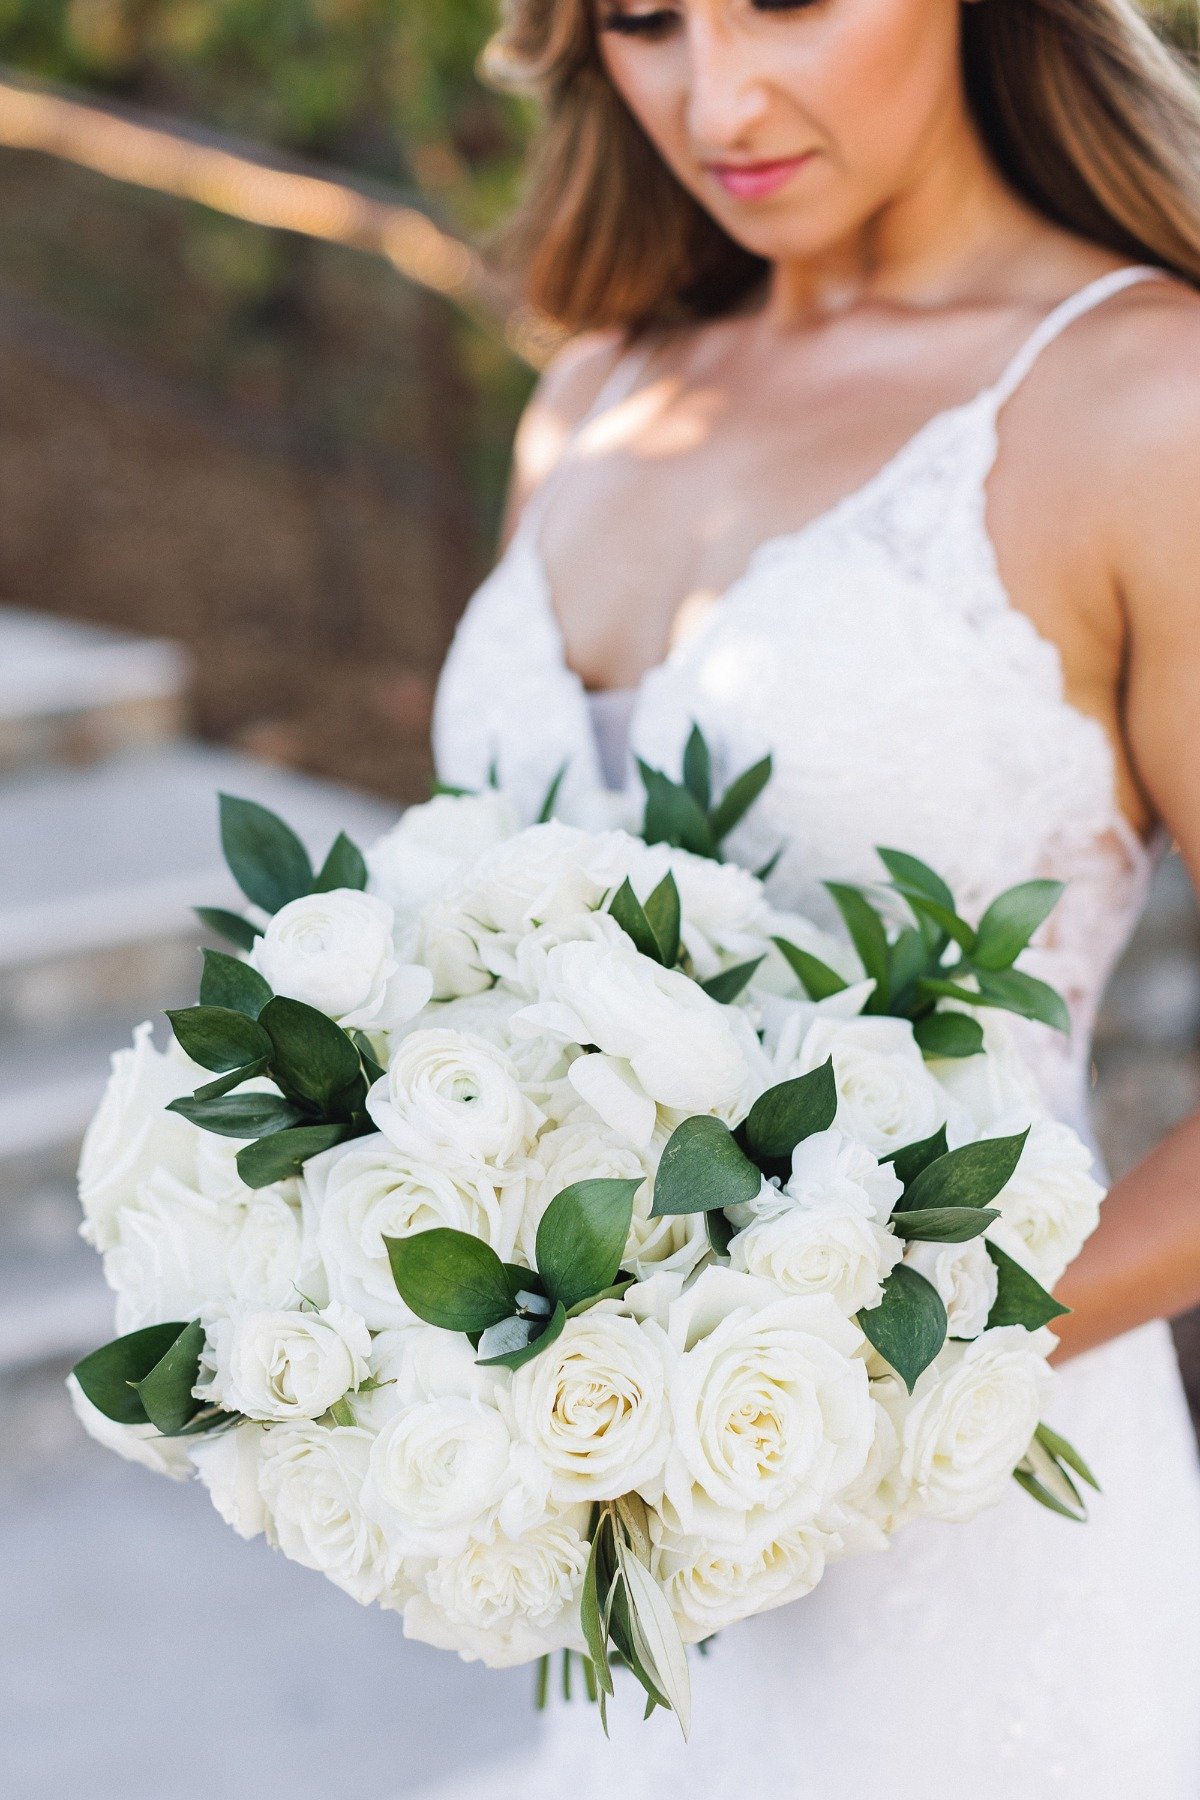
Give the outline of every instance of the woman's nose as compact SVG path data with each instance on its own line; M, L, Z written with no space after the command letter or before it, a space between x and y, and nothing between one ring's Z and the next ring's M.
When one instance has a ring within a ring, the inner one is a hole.
M698 8L688 30L688 126L692 142L701 155L743 147L747 137L767 110L767 72L758 66L762 60L762 50L739 43L737 33L706 17Z

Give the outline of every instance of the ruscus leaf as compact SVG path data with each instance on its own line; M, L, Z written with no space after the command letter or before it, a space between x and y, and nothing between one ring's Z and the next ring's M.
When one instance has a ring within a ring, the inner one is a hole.
M446 1228L437 1228L402 1238L383 1238L397 1290L411 1311L426 1322L453 1331L480 1333L511 1315L515 1305L516 1283L494 1251L480 1239Z
M255 802L223 794L219 796L221 844L229 867L246 898L273 914L294 899L310 893L314 877L307 851L295 833L276 814Z
M761 1188L761 1173L743 1152L726 1126L715 1118L701 1115L684 1120L675 1130L663 1151L655 1180L652 1217L708 1212L752 1201Z
M921 1374L935 1360L945 1341L948 1329L946 1309L936 1289L913 1270L901 1262L885 1280L883 1300L876 1308L858 1313L858 1322L868 1340L898 1374L911 1395Z

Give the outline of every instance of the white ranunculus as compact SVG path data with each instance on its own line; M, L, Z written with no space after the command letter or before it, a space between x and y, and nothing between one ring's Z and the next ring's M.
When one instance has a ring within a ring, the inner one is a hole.
M685 975L664 969L629 948L594 941L565 943L548 952L538 1001L513 1017L514 1033L532 1035L545 1033L568 1043L596 1047L600 1057L584 1057L571 1065L570 1080L606 1122L640 1145L649 1143L659 1106L684 1113L712 1112L731 1121L740 1118L766 1082L766 1063L745 1016L714 1001Z
M385 899L401 916L416 910L458 880L475 861L516 832L518 823L510 801L494 789L475 794L439 795L424 804L409 806L397 824L366 851L370 891Z
M1017 1258L1044 1287L1052 1290L1097 1225L1105 1189L1093 1178L1093 1154L1069 1125L1040 1118L1033 1125L1015 1173L995 1203L1002 1215L989 1232L999 1246Z
M385 1589L385 1547L380 1531L362 1510L361 1493L370 1455L371 1435L356 1427L327 1428L308 1422L271 1426L261 1447L259 1485L267 1516L267 1537L293 1561L322 1573L363 1605L379 1600Z
M352 1140L308 1160L304 1170L304 1204L319 1257L327 1276L330 1297L356 1310L373 1331L411 1322L412 1316L396 1288L383 1238L401 1238L434 1228L455 1229L486 1241L504 1261L511 1257L524 1201L525 1180L518 1174L498 1187L484 1172L442 1169L432 1158L417 1158L396 1150L382 1135Z
M479 1660L494 1668L513 1666L565 1647L584 1648L577 1610L590 1548L586 1539L588 1509L579 1506L514 1538L497 1529L488 1538L473 1541L462 1554L440 1559L426 1575L422 1591L404 1607L405 1634L412 1639L457 1652L463 1660Z
M946 1307L949 1337L972 1340L983 1332L998 1292L998 1272L987 1251L983 1237L959 1244L915 1243L908 1247L905 1262L934 1286Z
M471 1538L488 1537L496 1527L514 1537L546 1517L549 1477L532 1449L516 1437L507 1374L479 1366L468 1341L434 1328L417 1326L404 1334L406 1340L390 1394L373 1417L382 1416L363 1490L363 1505L385 1533L390 1557L398 1563L410 1558L437 1558L462 1554Z
M161 1053L154 1048L152 1023L146 1021L135 1030L132 1046L115 1052L105 1093L84 1137L79 1168L79 1192L84 1214L82 1234L99 1251L111 1249L117 1240L115 1216L119 1208L133 1201L141 1182L160 1168L185 1181L193 1175L195 1142L203 1134L181 1117L165 1110L171 1102L212 1078L177 1050Z
M117 1295L117 1327L121 1335L150 1324L196 1317L204 1307L230 1298L230 1262L241 1221L240 1209L223 1200L214 1200L160 1167L143 1178L132 1201L118 1209L111 1222L113 1245L105 1257L105 1276Z
M602 1301L567 1323L555 1344L514 1372L512 1393L517 1429L550 1471L552 1498L559 1504L616 1497L658 1483L668 1447L669 1422L666 1410L662 1354L648 1334L613 1301Z
M191 1466L184 1440L162 1437L151 1424L127 1425L109 1419L84 1394L75 1375L71 1373L66 1382L72 1408L88 1435L105 1448L156 1473L178 1480L186 1479L191 1473Z
M367 1378L371 1345L366 1325L358 1314L334 1302L321 1312L238 1309L210 1322L204 1360L203 1398L208 1402L265 1422L318 1418Z
M686 1533L744 1542L750 1516L787 1507L789 1519L814 1519L860 1474L870 1449L875 1424L866 1369L857 1355L864 1338L828 1295L782 1298L773 1284L715 1265L702 1271L685 1291L676 1277L658 1276L627 1294L624 1305L656 1325L664 1356L672 1430L664 1481L665 1494Z
M1029 1333L1017 1326L990 1330L967 1345L950 1344L920 1380L902 1415L897 1485L910 1506L926 1516L955 1521L969 1520L1002 1498L1012 1472L1024 1454L1040 1420L1051 1377L1044 1355L1052 1339L1048 1333Z
M254 1539L267 1528L267 1515L259 1487L261 1453L267 1440L267 1428L257 1423L245 1422L226 1429L220 1429L188 1440L188 1454L220 1517L245 1540Z
M653 1544L652 1572L664 1590L685 1643L697 1643L745 1617L781 1606L809 1593L822 1579L829 1556L838 1554L840 1539L808 1522L787 1523L776 1518L752 1523L744 1542L734 1544L689 1535L674 1528L662 1514L652 1513L650 1521Z
M392 1028L419 1014L432 995L433 981L429 971L417 965L399 963L394 946L394 917L392 908L377 896L350 889L340 889L296 899L277 911L248 957L276 993L301 1001L349 1028Z
M522 1092L512 1062L495 1044L471 1033L432 1028L419 1030L403 1038L393 1051L386 1074L370 1091L366 1107L379 1130L400 1152L431 1159L444 1167L501 1167L525 1157L542 1122L542 1116Z
M903 1245L880 1225L862 1202L843 1198L783 1208L770 1207L731 1240L729 1257L733 1268L775 1283L785 1295L828 1294L847 1317L879 1305L883 1295L883 1283L903 1254Z
M947 1118L947 1098L929 1073L908 1020L874 1016L840 1020L825 1016L817 1018L807 1031L789 1075L799 1075L815 1069L832 1056L838 1093L837 1126L873 1152L885 1154L930 1137Z

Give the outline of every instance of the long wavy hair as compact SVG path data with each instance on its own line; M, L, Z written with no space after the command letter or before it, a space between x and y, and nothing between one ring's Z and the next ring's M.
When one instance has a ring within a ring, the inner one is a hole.
M1129 259L1159 265L1200 287L1200 90L1184 61L1164 44L1132 0L989 0L962 8L962 53L968 105L992 157L1012 187L1050 219ZM567 330L608 325L634 329L711 317L730 310L762 280L767 265L733 241L671 174L616 92L601 62L591 0L505 0L501 27L484 53L481 68L493 84L534 97L542 112L522 200L499 245L505 260L520 271L529 304Z

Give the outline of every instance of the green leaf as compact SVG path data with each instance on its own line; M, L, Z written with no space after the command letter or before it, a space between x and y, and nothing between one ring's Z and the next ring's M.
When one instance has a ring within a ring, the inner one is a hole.
M1010 889L998 896L987 909L979 925L971 958L976 968L997 971L1007 970L1029 943L1032 937L1060 899L1064 889L1064 883L1050 880L1035 880Z
M858 1322L868 1340L903 1380L910 1395L923 1371L935 1360L946 1339L948 1324L945 1307L935 1287L902 1262L893 1270L884 1283L884 1298L878 1307L858 1313Z
M712 857L716 855L716 842L708 818L689 791L638 759L638 766L647 796L642 835L648 844L663 843L686 849L701 856Z
M907 1187L903 1205L903 1211L945 1207L985 1207L1002 1192L1015 1171L1029 1134L1027 1130L1013 1136L978 1141L949 1152L928 1165Z
M738 825L758 799L770 781L773 770L772 756L768 755L738 776L726 790L722 798L710 815L711 833L718 844Z
M888 999L889 949L886 930L882 918L858 889L841 883L825 882L825 886L836 904L864 968L865 975L875 981L876 989L867 1005L867 1011L886 1011Z
M681 928L681 902L674 875L669 871L649 896L644 907L644 913L659 949L659 959L665 968L674 968L679 956Z
M358 1049L345 1031L323 1013L299 1001L276 995L265 1005L259 1018L273 1046L272 1065L275 1078L286 1093L328 1111L351 1090L364 1085ZM353 1099L347 1101L346 1110L353 1110Z
M921 894L949 912L955 912L955 897L945 881L925 863L902 851L877 846L876 853L884 864L893 882L899 886Z
M987 1321L989 1329L1001 1326L1022 1326L1028 1330L1034 1331L1069 1313L1070 1309L1055 1300L1022 1265L989 1240L987 1249L998 1273L998 1294Z
M613 1284L616 1278L630 1229L635 1195L642 1183L640 1179L595 1179L573 1183L558 1194L549 1204L538 1225L536 1237L536 1260L538 1272L550 1298L567 1310Z
M894 1215L891 1222L893 1231L904 1240L943 1243L962 1243L983 1235L990 1223L1001 1215L993 1209L967 1207L945 1207L916 1210L901 1210Z
M1050 985L1016 969L997 972L978 970L976 974L981 999L987 1004L1047 1025L1066 1035L1070 1035L1071 1025L1069 1011L1061 995Z
M202 1409L204 1403L191 1393L199 1378L200 1361L205 1342L205 1330L198 1320L187 1325L155 1365L137 1384L137 1392L149 1420L162 1435L169 1436L180 1434Z
M1064 1463L1087 1484L1097 1492L1101 1492L1100 1484L1080 1454L1069 1442L1045 1423L1040 1423L1034 1435L1049 1454L1059 1461Z
M322 1124L283 1130L261 1138L239 1152L236 1159L239 1176L247 1187L257 1190L299 1175L306 1161L344 1140L348 1134L347 1126Z
M145 1327L112 1341L84 1357L72 1371L86 1397L106 1417L120 1424L147 1424L150 1420L136 1386L156 1365L187 1328L188 1321L177 1321Z
M925 1168L938 1159L946 1155L948 1148L946 1128L944 1124L929 1138L907 1146L882 1158L883 1163L891 1161L902 1184L907 1188Z
M204 964L200 990L201 1006L226 1008L242 1013L248 1018L257 1020L262 1008L272 996L271 987L261 974L247 963L223 952L207 949L203 953Z
M982 1053L984 1046L984 1032L978 1020L958 1012L935 1012L914 1024L914 1037L923 1054L929 1058L944 1058L963 1059Z
M838 1098L833 1062L831 1057L817 1069L768 1089L754 1104L742 1130L748 1149L756 1161L767 1164L789 1163L796 1146L811 1136L831 1127L837 1114Z
M293 900L310 892L314 877L308 854L296 834L270 810L253 802L223 794L219 797L221 842L228 865L246 898L272 914Z
M975 930L952 909L943 906L921 891L894 882L895 887L917 918L927 920L943 937L953 939L969 956L975 944L976 938Z
M708 1211L705 1216L706 1230L710 1247L714 1254L722 1259L728 1257L730 1245L735 1234L734 1228L723 1212L717 1211Z
M694 722L685 747L682 769L684 784L704 813L708 812L711 805L711 758L707 742L698 725Z
M768 881L778 866L784 853L785 846L781 845L768 859L764 864L754 871L757 879L764 883Z
M1013 1472L1013 1477L1022 1488L1026 1492L1041 1505L1059 1515L1077 1523L1086 1523L1086 1514L1082 1509L1078 1511L1074 1510L1054 1495L1027 1468L1019 1467Z
M494 1330L503 1331L506 1325L528 1325L532 1328L524 1342L517 1342L515 1333L512 1347L495 1354L477 1359L481 1366L501 1366L515 1371L551 1347L561 1334L567 1319L566 1309L559 1302L549 1320L530 1321L515 1319L501 1322Z
M192 1061L209 1070L221 1073L241 1069L270 1057L272 1046L266 1031L245 1013L220 1006L202 1005L186 1009L168 1011L167 1016L179 1044Z
M170 1103L167 1109L177 1113L202 1129L231 1138L249 1140L291 1128L303 1121L303 1113L280 1095L265 1093L248 1093L202 1100L185 1096Z
M365 859L359 849L343 831L336 838L311 888L312 893L325 893L340 889L365 890L369 878Z
M761 1174L738 1145L729 1129L716 1118L700 1115L684 1120L674 1131L663 1152L655 1180L652 1217L708 1212L752 1201L761 1189Z
M712 977L700 984L708 995L721 1004L731 1004L735 1002L752 979L765 958L761 956L750 961L739 964Z
M774 943L800 981L809 999L816 1003L846 990L849 984L841 975L807 951L803 950L781 937L773 937Z
M540 824L548 823L552 819L559 794L569 767L569 760L564 760L552 779L538 813L536 822Z
M598 1682L602 1690L610 1696L615 1692L609 1662L606 1638L603 1628L599 1586L600 1569L599 1532L599 1527L592 1539L583 1583L580 1606L581 1626Z
M195 911L199 919L209 930L231 942L244 951L252 949L258 937L262 936L262 929L241 915L223 908L197 907Z
M894 1014L903 1015L908 1011L913 989L922 975L930 968L933 954L925 933L918 928L907 927L899 932L889 949L888 966L889 1005Z
M383 1238L397 1290L410 1310L426 1322L450 1330L476 1334L512 1315L518 1285L494 1251L480 1239L442 1227L400 1238Z
M373 1084L384 1076L386 1070L376 1059L371 1042L366 1033L360 1030L354 1030L349 1034L359 1053L363 1069L369 1083Z
M269 1068L269 1057L235 1069L213 1081L205 1084L195 1090L193 1099L197 1101L207 1100L225 1095L250 1080L255 1079L266 1074Z
M678 1624L660 1587L640 1560L622 1547L618 1538L618 1556L628 1598L630 1624L637 1646L639 1659L650 1678L647 1690L651 1698L661 1697L675 1713L685 1740L689 1734L691 1718L691 1691L689 1667Z
M613 896L608 909L611 915L631 939L639 952L658 964L662 961L661 948L655 933L627 877Z

